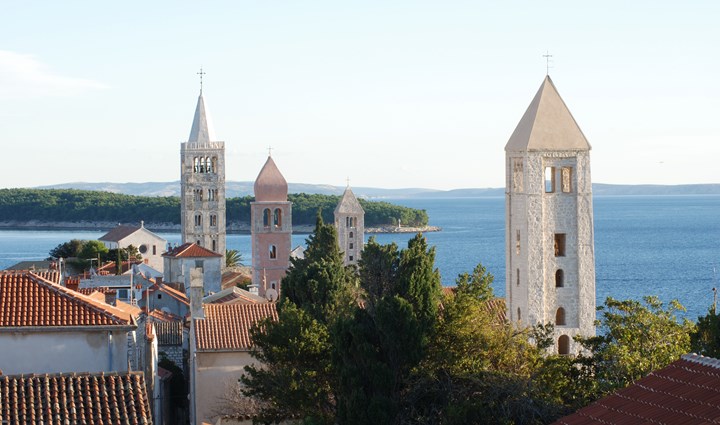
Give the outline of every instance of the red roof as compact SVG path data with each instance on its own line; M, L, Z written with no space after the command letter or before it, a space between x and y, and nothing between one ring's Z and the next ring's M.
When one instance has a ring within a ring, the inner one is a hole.
M19 375L0 376L0 422L12 424L151 424L152 420L143 373L139 372L124 373Z
M159 284L155 284L148 288L148 293L154 293L160 291L165 293L178 301L183 303L189 307L189 300L186 294L175 289L165 284L161 283Z
M574 425L597 424L628 424L645 423L668 424L720 424L720 360L693 354L688 354L668 366L652 373L633 384L580 410L573 414L560 419L554 424Z
M197 351L242 351L249 350L252 346L250 330L258 321L269 317L278 321L277 311L274 302L265 304L203 304L205 318L195 320L195 337Z
M26 272L0 272L0 327L42 327L65 326L106 326L133 325L133 320L129 314L112 306L46 280L32 273Z
M158 309L154 309L148 313L147 313L150 318L155 319L152 321L159 322L167 322L182 321L182 317L179 316L172 313L163 311Z
M188 258L205 257L222 257L222 255L207 249L198 245L194 243L186 243L165 252L162 256L165 257Z

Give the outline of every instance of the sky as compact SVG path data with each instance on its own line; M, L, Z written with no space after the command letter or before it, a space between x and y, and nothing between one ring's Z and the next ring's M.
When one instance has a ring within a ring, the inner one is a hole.
M199 92L199 68L205 72L203 93L218 139L226 142L226 181L254 181L272 146L272 155L288 182L342 185L390 188L418 187L439 189L504 187L504 146L546 75L546 52L551 55L549 74L591 144L592 178L595 183L630 184L720 183L720 47L720 1L549 1L331 1L229 1L127 1L123 2L63 1L5 2L0 17L0 133L5 159L0 176L0 188L23 187L73 182L139 182L179 180L181 142L187 141Z

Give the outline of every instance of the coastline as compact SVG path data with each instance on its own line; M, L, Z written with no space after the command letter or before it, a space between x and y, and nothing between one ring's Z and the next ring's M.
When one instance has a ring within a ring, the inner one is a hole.
M48 222L36 220L18 221L0 221L0 229L7 230L56 230L101 231L106 232L118 225L132 225L136 226L140 223L121 223L104 221L100 222L91 221L69 222ZM369 234L392 233L399 233L438 232L442 230L439 226L405 227L401 227L390 225L380 226L366 227L365 233ZM145 223L145 227L149 230L155 232L180 232L180 225L172 223ZM226 232L230 234L251 234L250 224L243 222L231 222L227 224ZM313 232L315 225L293 225L293 233L298 234L309 234Z

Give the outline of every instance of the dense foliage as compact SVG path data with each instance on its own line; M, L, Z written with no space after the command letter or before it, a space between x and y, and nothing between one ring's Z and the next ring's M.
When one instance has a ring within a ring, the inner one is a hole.
M104 221L129 223L143 220L149 223L180 223L180 199L176 197L155 197L135 196L105 192L67 189L56 190L26 189L0 189L0 217L8 222L14 220L21 221L34 220L48 222L67 221L71 222L86 221ZM384 202L374 202L359 200L366 212L365 219L366 226L373 226L397 224L398 219L403 225L418 226L428 225L427 213L423 210L412 209ZM322 210L323 218L326 222L333 222L333 212L341 197L335 196L312 194L290 194L289 199L293 204L293 225L313 224L317 210ZM250 196L226 199L226 213L228 222L250 222L250 203L254 198Z

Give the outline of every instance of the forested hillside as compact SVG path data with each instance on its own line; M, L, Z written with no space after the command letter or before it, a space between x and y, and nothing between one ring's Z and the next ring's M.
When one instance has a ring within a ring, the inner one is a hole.
M104 192L67 189L53 190L31 189L0 189L0 221L23 221L36 220L46 222L110 221L128 223L143 220L148 223L180 223L180 199L176 197L155 197L135 196ZM391 204L386 202L374 202L359 200L366 212L365 219L366 226L376 226L396 224L399 218L402 224L412 226L427 226L428 218L425 210L418 210ZM333 210L339 201L340 196L312 194L290 194L289 199L293 204L293 225L314 224L318 209L322 209L324 221L333 222ZM254 198L250 196L226 199L226 212L228 222L250 222L250 203Z

